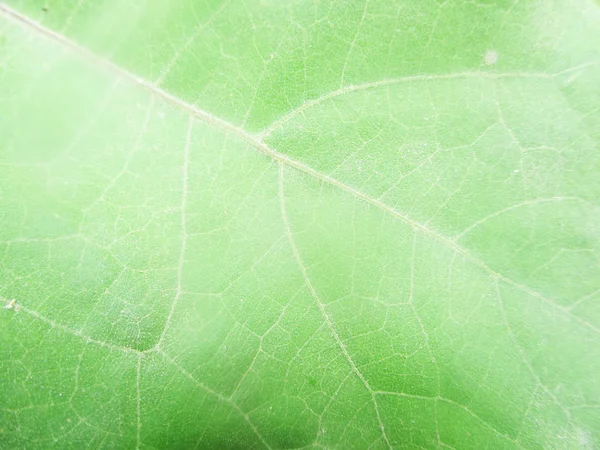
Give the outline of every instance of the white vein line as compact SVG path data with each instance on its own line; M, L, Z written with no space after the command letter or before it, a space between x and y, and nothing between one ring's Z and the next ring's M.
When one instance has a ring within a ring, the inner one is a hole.
M184 101L165 91L155 84L147 81L140 77L97 55L60 34L46 27L0 2L0 15L16 23L29 27L49 39L60 43L88 61L105 69L116 75L128 80L135 85L159 97L164 101L181 109L205 122L230 132L250 143L264 153L268 154L263 147L267 147L259 144L253 135L227 121Z
M526 424L526 420L530 418L529 414L531 413L532 407L536 401L538 395L538 391L542 388L539 386L535 386L531 395L531 397L523 414L516 436L516 441L520 441L522 435L526 430L525 428Z
M578 299L568 306L568 310L572 310L576 308L582 303L592 298L599 293L600 293L600 289L597 289L585 295Z
M417 237L417 229L413 229L413 234L411 256L409 303L418 322L421 330L425 338L425 344L435 366L438 369L436 373L437 375L437 384L438 394L440 391L440 375L436 357L431 347L429 335L426 330L418 311L414 303L414 279Z
M175 295L161 335L156 346L160 346L166 334L179 299L182 293L182 278L187 242L186 211L187 207L188 185L190 154L191 138L194 121L194 116L189 116L186 139L184 150L182 173L182 198L180 207L181 211L181 233L182 235L180 253L177 272L177 286Z
M85 351L85 347L83 347L81 352L78 356L77 364L74 371L73 382L74 383L73 390L69 398L69 403L76 414L80 415L73 405L73 401L79 389L79 377L80 369Z
M143 139L147 131L148 125L150 121L151 114L153 110L155 101L155 97L151 96L141 125L139 133L138 133L131 150L128 154L122 167L116 175L111 180L102 191L98 197L87 206L86 206L84 211L89 211L97 204L103 200L106 195L114 186L122 176L126 174L133 159L140 147Z
M85 335L82 332L61 324L51 319L46 317L41 314L22 305L14 300L8 300L0 296L0 300L5 304L3 308L15 314L22 312L30 316L43 322L53 328L58 329L66 333L82 339L84 342L94 344L111 350L138 354L142 354L142 351L130 347L120 346L107 342L95 339Z
M411 75L358 84L348 85L342 87L336 90L328 92L315 99L307 100L303 103L274 122L259 135L260 139L264 140L274 131L294 117L300 114L310 108L333 98L341 96L349 93L398 84L427 81L453 80L464 79L486 79L495 80L505 78L530 78L549 79L575 71L582 70L588 67L598 65L599 61L595 61L586 63L554 73L532 72L498 72L476 71L468 71L456 73Z
M492 431L499 436L513 443L520 448L524 448L521 443L507 435L497 430L487 421L474 412L468 407L462 404L447 398L441 397L440 395L432 397L410 394L388 391L376 391L375 393L378 395L394 396L403 398L425 400L427 401L442 402L455 406L463 410Z
M330 332L339 347L352 370L365 387L371 396L380 429L388 448L392 448L387 436L384 425L382 421L375 393L368 382L364 377L355 364L346 347L339 336L335 327L313 285L308 275L305 265L302 260L294 240L288 218L285 203L283 173L283 163L279 163L279 196L282 220L292 252L302 274L304 281L317 305L322 316L327 324Z
M157 86L162 84L163 81L177 63L181 57L187 50L191 44L195 41L198 35L211 24L211 23L230 2L231 1L225 1L217 8L205 22L199 25L189 37L181 48L182 49L177 50L166 66L161 72L155 83Z
M136 391L137 395L136 400L137 424L136 435L136 450L139 450L141 442L140 440L141 426L141 393L140 384L141 370L142 354L138 354L138 359L136 375Z
M531 375L542 389L546 392L564 413L569 422L573 427L573 421L570 412L559 400L555 395L542 381L535 371L531 363L527 357L527 353L523 347L518 341L513 331L504 307L504 303L498 282L496 282L496 293L501 314L509 336L517 350L523 362L526 366Z
M523 201L487 215L473 223L459 234L453 237L453 240L458 241L465 235L472 231L475 228L481 225L487 221L502 214L522 207L546 203L566 201L574 201L587 202L581 198L570 196L556 196L558 197L546 198L541 198Z
M429 228L425 225L418 223L377 199L354 188L328 175L323 174L300 162L290 158L274 150L255 136L225 120L211 114L168 93L160 88L81 47L74 42L0 3L0 14L18 23L25 25L79 53L93 62L100 65L171 104L186 111L200 120L220 128L237 136L262 153L276 161L285 164L319 180L343 190L353 196L360 199L422 231L433 238L442 242L487 272L493 277L501 279L512 286L560 310L584 326L600 334L600 328L575 315L565 307L522 284L518 283L488 267L483 261L469 253L450 239ZM356 86L350 86L326 95L327 99L350 91L366 89L377 86L421 79L451 79L469 76L493 78L516 77L549 78L599 64L595 61L552 74L516 73L492 74L485 72L475 72L468 74L428 75L420 75L393 80L388 80ZM314 100L306 103L315 104L319 102ZM326 100L323 96L320 101Z
M176 361L163 351L159 349L155 351L169 362L183 375L199 388L223 402L231 406L246 422L265 447L270 450L272 449L270 445L264 439L250 419L248 415L244 413L240 407L236 403L199 381Z
M342 72L340 84L342 87L344 84L345 76L348 64L355 47L366 17L368 8L369 0L365 0L361 18L354 35L352 40L350 43L348 52L345 59L344 65L342 69Z
M452 239L446 237L440 234L436 231L411 219L383 202L344 183L327 175L321 173L297 161L291 159L270 149L271 153L270 156L281 164L285 164L307 174L328 184L336 187L365 202L370 204L386 213L403 221L414 228L418 229L427 235L443 243L468 260L485 271L495 279L500 279L519 290L537 299L546 303L552 307L558 309L584 326L600 335L600 328L590 323L584 319L574 314L566 307L546 297L538 292L499 273L493 270L477 257L471 254L456 242Z
M294 301L298 294L303 288L302 287L292 296L288 303L283 306L280 313L278 317L275 321L259 338L259 344L253 359L248 367L244 372L242 376L229 396L232 401L235 396L246 379L249 373L254 370L254 367L259 356L262 352L264 354L263 346L264 338L270 334L272 330L280 324L281 320L285 314L288 307ZM286 373L286 379L287 377L287 371ZM311 338L309 338L308 343ZM289 372L289 365L288 370Z

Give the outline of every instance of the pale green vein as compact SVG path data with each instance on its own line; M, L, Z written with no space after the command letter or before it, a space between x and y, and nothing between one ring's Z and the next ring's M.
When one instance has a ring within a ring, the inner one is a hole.
M177 283L176 292L162 332L157 344L159 347L166 334L179 299L182 293L182 279L187 241L186 213L187 205L189 168L190 158L190 150L192 135L194 116L189 117L186 140L184 147L184 153L182 171L182 198L180 207L181 223L181 244L177 272Z
M163 351L159 349L155 352L161 356L178 370L177 371L188 379L199 388L212 396L229 405L239 414L250 427L253 432L267 449L271 449L271 447L262 436L249 418L248 414L244 413L238 405L230 399L222 395L218 392L212 389L197 379L188 371L184 368L175 360Z
M459 234L453 237L453 241L458 241L473 230L493 218L513 210L528 206L531 206L539 204L568 201L577 201L585 203L589 203L587 201L578 197L568 196L556 196L558 197L541 198L523 201L489 214L476 221L466 228Z
M196 28L180 49L177 49L173 56L159 75L155 83L157 86L161 85L165 78L171 71L183 54L187 51L189 47L196 39L201 32L209 26L212 22L229 3L228 1L222 3L220 7L216 9L205 22L196 27Z
M127 156L123 165L117 174L112 178L99 195L99 196L84 209L84 215L88 212L96 205L105 199L106 196L115 185L127 172L135 155L139 150L143 138L147 131L151 115L154 109L155 97L151 97L146 108L146 113L141 125L140 130L130 151ZM80 227L80 233L82 234Z
M345 82L345 77L348 64L356 45L356 42L359 36L365 20L366 19L369 0L364 0L364 5L361 18L354 35L349 45L349 49L347 53L341 73L341 78L340 85L343 86Z
M437 359L431 347L429 334L427 332L417 309L414 303L414 284L415 286L414 278L416 255L417 229L413 229L413 233L411 255L410 281L409 294L409 303L414 314L419 324L421 331L425 338L425 344L434 364L437 369L438 366ZM440 392L440 376L439 369L436 373L437 377L437 391Z
M336 187L358 198L422 231L429 236L443 243L485 271L495 279L499 279L560 311L600 335L599 327L572 313L568 308L532 289L493 270L477 257L471 254L455 242L423 224L419 223L377 199L328 175L322 173L271 148L261 140L261 136L256 136L229 122L184 101L153 84L98 56L68 39L64 36L47 28L3 4L0 4L0 15L32 29L47 37L64 45L91 62L113 72L165 101L210 124L236 135L257 150L278 162L294 168L314 178ZM515 77L550 78L584 69L598 64L595 60L554 74L538 73L502 73L472 72L438 75L418 75L346 87L327 94L315 100L309 101L295 111L299 111L345 93L386 85L421 80L433 80L481 77L496 78Z
M258 136L262 142L277 129L287 122L305 111L326 101L352 92L368 90L381 87L416 82L469 79L486 79L495 80L505 78L517 78L550 79L573 72L584 70L586 68L600 64L600 62L595 61L583 64L554 73L530 72L500 72L478 71L468 71L456 73L411 75L395 78L390 78L382 80L353 85L347 85L333 91L326 93L315 99L307 100L297 107L281 117L274 122Z
M4 303L3 309L7 311L2 311L2 313L10 314L9 313L15 314L24 313L34 318L43 322L51 328L55 328L80 339L87 343L94 344L114 351L129 352L137 354L142 354L142 352L136 349L129 347L116 345L100 340L91 337L86 335L80 331L59 323L52 319L48 318L43 315L16 302L16 300L9 300L3 297L0 297L0 302Z
M502 317L507 330L507 332L521 359L536 382L557 405L564 413L567 419L572 426L573 420L570 412L559 400L553 392L543 382L534 369L526 354L525 350L518 341L508 319L504 306L504 302L501 295L500 288L497 281L496 286L496 293Z
M325 306L317 293L308 275L306 267L301 257L298 249L295 243L288 218L285 203L285 198L283 174L283 163L279 163L279 196L282 220L288 237L289 243L306 285L317 305L322 316L326 323L331 334L339 347L352 370L365 387L371 396L380 429L388 448L392 448L387 436L383 422L381 418L377 401L373 390L354 362L345 345L341 339L334 325L325 308Z
M469 407L450 399L439 396L432 397L410 394L387 391L374 391L374 395L390 396L401 397L399 398L416 399L426 401L443 402L463 410L464 411L493 432L500 437L514 444L519 448L524 449L524 448L519 442L507 435L499 431L487 421L474 412Z

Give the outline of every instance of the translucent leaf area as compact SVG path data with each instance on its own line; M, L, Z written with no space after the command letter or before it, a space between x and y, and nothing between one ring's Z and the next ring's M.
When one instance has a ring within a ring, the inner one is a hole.
M591 0L12 0L0 2L0 449L334 449L600 449L600 4Z

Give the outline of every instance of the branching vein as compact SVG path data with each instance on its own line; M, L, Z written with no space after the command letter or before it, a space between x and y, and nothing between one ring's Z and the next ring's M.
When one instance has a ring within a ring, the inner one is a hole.
M224 403L229 404L244 420L250 427L254 433L265 447L270 450L271 447L252 422L247 414L243 412L241 408L234 402L230 399L224 396L202 383L183 367L175 360L161 350L157 350L157 353L163 357L179 371L183 375L199 388L211 395L217 398Z
M4 309L16 314L20 313L24 313L48 325L49 327L58 329L66 333L79 338L85 342L97 345L114 351L131 352L138 354L143 353L136 349L124 346L120 346L93 338L86 335L80 331L59 323L52 319L48 318L41 314L18 303L14 300L8 300L0 296L0 302L4 303Z
M177 285L174 298L162 332L157 345L160 346L166 334L179 299L182 293L182 279L187 241L186 212L187 207L188 185L190 154L191 138L194 121L194 116L189 116L188 125L184 152L182 174L182 186L181 203L180 207L181 211L181 241L180 254L177 271Z
M294 240L288 218L285 204L283 171L283 163L279 163L279 197L281 210L281 214L285 230L288 237L289 243L306 285L317 305L322 316L326 323L331 334L339 347L352 370L360 380L371 396L380 429L383 437L389 448L392 448L386 434L384 425L382 421L375 393L354 362L345 345L341 339L333 323L326 310L325 306L318 295L308 275L305 265L302 260Z

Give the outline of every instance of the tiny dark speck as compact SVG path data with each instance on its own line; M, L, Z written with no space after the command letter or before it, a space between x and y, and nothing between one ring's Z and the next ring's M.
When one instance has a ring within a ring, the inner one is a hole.
M49 8L47 7L42 7L42 11L44 12L48 12Z

